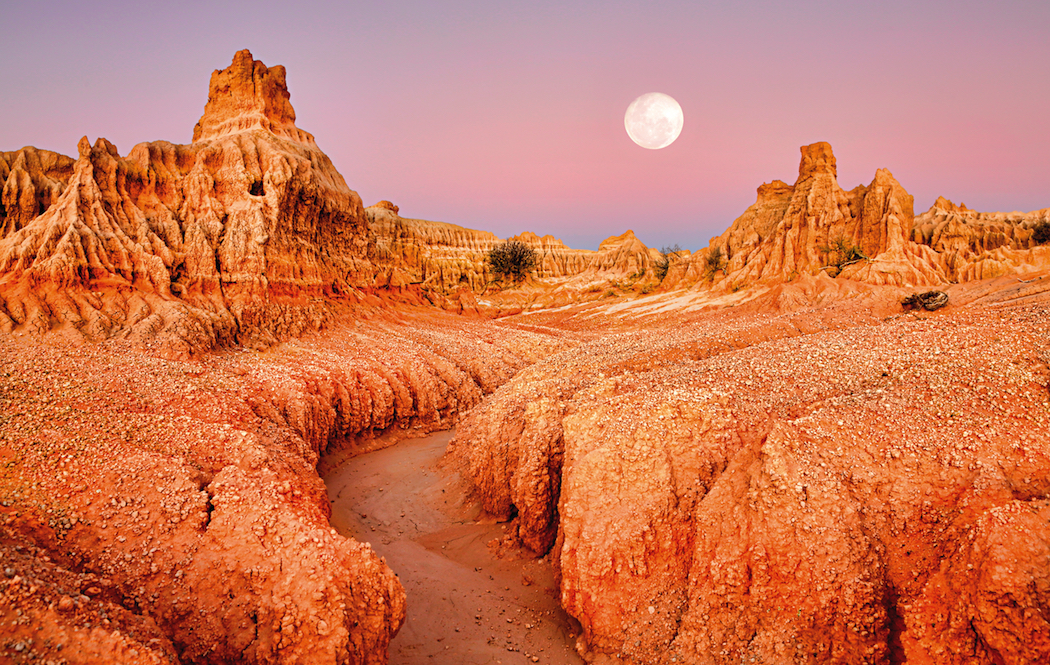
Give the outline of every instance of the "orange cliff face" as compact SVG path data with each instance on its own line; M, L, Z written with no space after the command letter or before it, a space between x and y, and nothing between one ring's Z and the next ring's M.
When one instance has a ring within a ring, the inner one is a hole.
M227 69L213 73L206 110L196 127L192 145L176 145L162 141L137 145L123 158L110 142L81 140L76 161L29 148L5 156L4 220L0 224L0 330L42 332L53 329L75 331L91 340L120 334L139 339L159 338L179 354L221 343L265 344L321 326L327 318L326 301L354 294L356 286L370 282L369 232L361 202L308 134L295 127L282 67L270 69L242 50Z

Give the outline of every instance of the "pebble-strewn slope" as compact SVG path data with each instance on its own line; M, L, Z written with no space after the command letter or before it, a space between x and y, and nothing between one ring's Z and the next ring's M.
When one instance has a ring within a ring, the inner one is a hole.
M324 337L308 337L261 354L235 350L191 363L163 360L123 343L65 346L0 342L0 544L4 566L0 580L0 658L59 659L81 662L383 663L388 642L404 620L404 595L396 576L366 545L339 536L328 526L329 503L315 466L325 450L359 451L453 424L459 411L474 405L522 367L573 343L571 338L434 313L395 317L380 313L376 318L330 329Z
M647 663L832 662L988 663L1045 661L1050 655L1050 522L1050 308L1047 276L1030 285L1011 280L994 305L978 304L919 315L893 313L894 298L881 307L842 300L834 305L776 315L729 311L672 318L659 328L621 332L575 348L528 368L465 418L450 449L472 476L478 494L493 513L514 519L523 545L551 555L561 568L562 605L584 626L578 649L593 662ZM958 286L953 292L961 302L975 297Z

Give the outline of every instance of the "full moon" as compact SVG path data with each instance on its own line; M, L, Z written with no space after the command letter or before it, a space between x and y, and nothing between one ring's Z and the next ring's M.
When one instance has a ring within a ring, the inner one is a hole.
M682 108L674 98L662 93L654 92L644 94L633 101L627 109L624 120L626 130L631 139L638 145L648 149L660 149L666 147L675 141L681 133L684 120Z

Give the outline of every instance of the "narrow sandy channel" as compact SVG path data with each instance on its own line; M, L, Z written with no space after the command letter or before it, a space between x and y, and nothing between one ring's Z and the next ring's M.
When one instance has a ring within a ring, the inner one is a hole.
M437 467L453 432L447 431L355 457L322 471L332 506L332 524L340 533L370 544L397 573L407 593L407 621L389 647L390 665L425 663L455 663L470 665L534 663L575 664L583 662L574 651L575 634L557 601L557 592L549 564L511 552L498 559L487 544L504 536L504 526L482 516L479 505L469 501L459 474Z

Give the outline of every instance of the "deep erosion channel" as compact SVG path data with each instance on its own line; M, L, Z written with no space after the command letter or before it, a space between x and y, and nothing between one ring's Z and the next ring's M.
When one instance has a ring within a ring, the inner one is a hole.
M505 527L482 513L479 506L466 495L465 486L456 472L439 467L439 462L454 431L446 431L352 458L326 470L323 476L332 506L332 525L342 534L370 544L399 576L407 595L407 615L405 624L389 646L390 665L425 663L487 664L492 663L582 663L572 646L576 634L558 602L558 592L548 563L512 552L497 556L488 544L503 537Z

